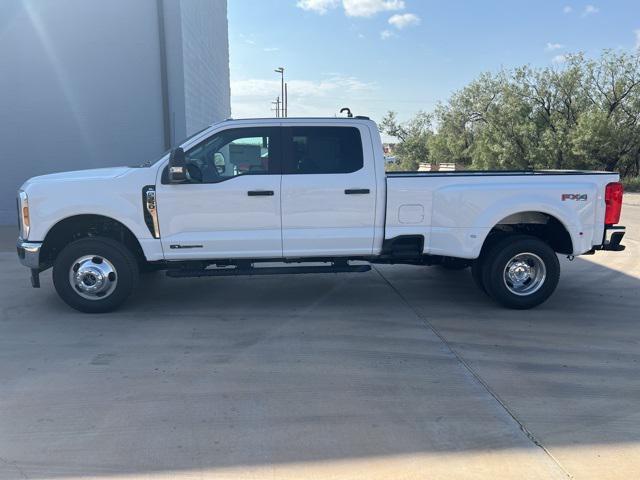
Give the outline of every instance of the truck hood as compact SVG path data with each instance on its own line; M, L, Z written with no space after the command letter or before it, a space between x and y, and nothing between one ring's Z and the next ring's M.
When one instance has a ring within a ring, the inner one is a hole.
M57 173L33 177L26 181L22 188L24 188L29 185L53 182L75 181L111 179L121 176L133 169L129 167L112 167L110 168L105 168L82 170Z

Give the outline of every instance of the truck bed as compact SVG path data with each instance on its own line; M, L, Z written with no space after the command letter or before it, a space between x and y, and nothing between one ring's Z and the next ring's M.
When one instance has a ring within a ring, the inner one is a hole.
M385 240L403 236L424 235L424 254L476 258L487 235L498 225L516 222L525 215L529 218L547 219L561 222L572 237L572 254L582 254L601 244L604 232L604 220L605 204L602 196L607 183L619 181L617 173L564 170L512 171L401 172L386 172L387 202L385 232Z

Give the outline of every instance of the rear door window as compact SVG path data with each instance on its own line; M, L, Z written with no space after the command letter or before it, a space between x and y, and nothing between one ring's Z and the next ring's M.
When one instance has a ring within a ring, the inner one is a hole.
M287 129L288 133L286 142L287 160L283 173L290 174L346 174L358 171L363 168L363 156L361 135L358 129L353 127L292 127Z

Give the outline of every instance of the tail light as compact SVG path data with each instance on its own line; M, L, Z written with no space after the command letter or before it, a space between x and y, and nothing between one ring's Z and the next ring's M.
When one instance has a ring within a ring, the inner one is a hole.
M607 225L613 225L619 223L622 205L623 193L623 185L618 182L608 183L605 190L605 202L606 206L604 223Z

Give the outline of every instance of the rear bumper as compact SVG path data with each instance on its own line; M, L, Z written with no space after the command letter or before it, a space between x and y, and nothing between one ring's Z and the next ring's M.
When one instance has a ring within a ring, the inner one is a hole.
M41 242L33 242L23 241L20 237L17 242L17 252L20 262L25 266L31 269L35 269L39 270L40 266L40 252L42 244Z
M617 251L622 251L626 248L621 242L625 234L625 226L605 226L605 230L603 238L603 243L595 248L596 250Z

